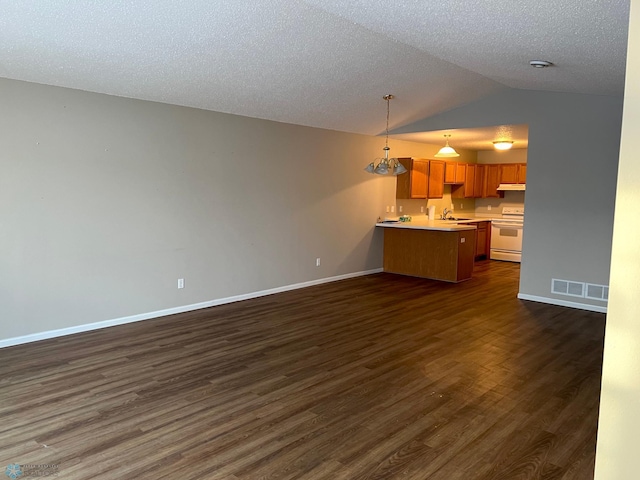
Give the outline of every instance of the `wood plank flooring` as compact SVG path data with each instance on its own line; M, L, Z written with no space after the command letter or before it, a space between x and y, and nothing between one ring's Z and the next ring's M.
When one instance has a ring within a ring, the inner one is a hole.
M60 479L367 479L464 480L591 479L593 475L605 315L517 300L519 264L487 261L477 263L472 280L457 285L382 273L227 305L0 350L0 469L9 464L57 464Z

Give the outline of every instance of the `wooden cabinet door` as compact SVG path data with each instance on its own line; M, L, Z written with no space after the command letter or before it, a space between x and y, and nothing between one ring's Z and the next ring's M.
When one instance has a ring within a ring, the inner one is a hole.
M461 162L457 162L456 165L456 183L457 183L461 184L465 182L466 178L466 164Z
M490 248L490 222L486 221L486 222L477 222L475 257L476 259L483 258L489 258Z
M476 165L475 173L474 192L474 198L483 198L484 190L484 186L486 171L486 165Z
M466 176L464 184L464 198L473 198L474 196L475 179L476 171L476 165L466 165Z
M427 160L415 159L414 158L413 167L410 173L411 175L411 193L410 198L415 199L422 199L427 198L428 188L428 172L429 164Z
M444 183L446 166L444 161L438 160L430 160L429 163L428 186L428 198L443 198L444 194Z
M518 183L518 164L501 164L501 172L500 181L501 183L512 184Z
M457 162L452 162L449 161L445 162L445 168L444 183L449 184L457 183L456 182L456 172Z
M407 199L411 198L411 173L413 165L413 160L410 158L398 158L398 161L406 168L407 172L396 177L396 199Z
M398 158L399 162L407 169L407 173L396 176L396 199L423 199L427 198L427 190L428 186L427 181L429 164L427 159Z
M463 184L465 180L466 174L466 163L461 162L445 161L445 171L444 184Z
M485 179L483 195L486 198L499 198L503 195L497 189L500 183L501 165L497 164L491 164L489 165L485 165Z
M525 184L526 183L526 179L527 165L526 163L522 164L518 164L517 183L521 184Z

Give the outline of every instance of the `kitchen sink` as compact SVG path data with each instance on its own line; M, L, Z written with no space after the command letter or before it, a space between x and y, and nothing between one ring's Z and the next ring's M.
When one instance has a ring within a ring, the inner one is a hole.
M469 218L449 217L445 220L452 221L459 221L472 220Z

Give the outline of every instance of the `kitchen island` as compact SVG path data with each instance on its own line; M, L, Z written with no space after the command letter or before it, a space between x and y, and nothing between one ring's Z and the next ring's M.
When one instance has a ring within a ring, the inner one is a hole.
M380 222L375 225L384 229L383 268L385 272L414 276L450 282L458 282L470 279L473 269L475 246L476 226L472 224L457 223L449 220L422 220L393 223Z

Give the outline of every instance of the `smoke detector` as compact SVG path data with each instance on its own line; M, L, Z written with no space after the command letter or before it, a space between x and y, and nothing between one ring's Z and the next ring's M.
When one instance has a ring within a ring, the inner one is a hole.
M545 68L553 65L551 62L539 60L533 60L528 63L533 67L536 68Z

